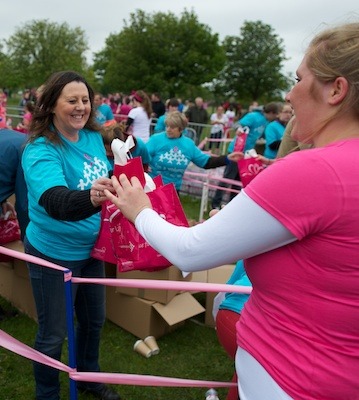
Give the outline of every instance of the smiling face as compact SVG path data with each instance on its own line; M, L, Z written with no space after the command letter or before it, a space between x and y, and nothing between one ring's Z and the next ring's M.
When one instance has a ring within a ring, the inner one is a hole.
M59 97L53 110L54 115L53 120L54 124L58 131L71 140L77 139L78 131L84 127L89 118L91 110L91 106L88 89L85 84L81 82L74 81L65 85Z

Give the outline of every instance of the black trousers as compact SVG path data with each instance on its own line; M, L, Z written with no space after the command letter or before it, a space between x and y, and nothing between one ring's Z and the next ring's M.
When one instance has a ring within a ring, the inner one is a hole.
M223 178L240 181L238 166L236 162L230 161L226 166L223 174ZM225 190L217 189L211 203L213 209L214 208L218 208L222 205L221 204L224 192L224 191ZM229 184L224 182L219 182L218 186L226 188L229 187L233 189L240 190L241 188L240 186L232 185ZM230 193L230 200L231 200L235 197L237 193L231 192Z

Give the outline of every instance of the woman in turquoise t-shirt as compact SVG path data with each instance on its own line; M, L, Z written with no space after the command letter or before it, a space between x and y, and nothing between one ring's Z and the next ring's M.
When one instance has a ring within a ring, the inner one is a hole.
M30 223L27 228L24 243L26 253L36 256L70 269L74 277L95 278L104 278L104 266L101 261L91 258L90 253L95 242L100 228L100 215L101 205L106 199L103 192L105 188L112 190L111 180L107 177L110 169L98 125L95 121L93 104L94 96L93 91L84 78L72 71L66 71L53 74L46 83L34 113L30 128L31 136L23 154L22 163L28 191ZM35 349L60 361L62 346L67 335L64 278L62 272L28 262L31 281L38 317L38 330L35 342ZM101 330L105 320L105 289L103 285L82 285L74 285L73 291L74 307L77 323L76 346L78 371L99 371L99 347ZM36 400L60 400L59 371L35 362ZM78 382L78 389L107 400L120 400L118 394L103 384Z
M161 175L165 184L173 182L177 190L180 191L183 176L190 162L192 162L199 167L206 169L214 168L226 165L229 159L235 159L240 155L235 152L226 156L212 156L201 151L196 145L193 140L182 134L187 126L188 121L184 114L178 111L174 111L167 114L166 121L166 132L159 133L152 135L146 145L151 158L149 173L151 177Z
M266 126L265 131L265 142L264 157L271 159L275 159L285 131L287 125L293 115L293 110L290 104L284 104L281 108L277 119L271 122Z

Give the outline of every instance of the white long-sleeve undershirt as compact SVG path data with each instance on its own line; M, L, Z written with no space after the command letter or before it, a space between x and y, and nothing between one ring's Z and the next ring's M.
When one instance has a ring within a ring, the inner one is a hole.
M218 213L204 222L190 228L176 226L164 220L154 211L150 209L144 209L137 217L135 221L136 228L149 244L181 270L190 272L208 269L229 263L233 263L240 259L245 259L285 245L297 240L293 234L276 219L245 194L243 190Z

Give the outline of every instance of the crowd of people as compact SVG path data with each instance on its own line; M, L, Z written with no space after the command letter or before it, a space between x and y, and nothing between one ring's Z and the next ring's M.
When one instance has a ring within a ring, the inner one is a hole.
M359 23L348 23L319 33L313 38L297 71L297 83L285 97L286 104L273 102L260 106L254 103L244 116L234 104L219 105L210 116L200 96L186 109L177 98L163 103L159 93L148 94L141 89L119 98L110 95L108 102L100 93L96 93L82 76L72 71L55 72L42 86L34 108L28 107L30 93L24 93L20 133L3 126L0 132L0 161L7 163L1 168L0 181L1 214L9 210L20 220L25 252L69 268L76 277L105 277L103 262L90 257L100 226L101 205L110 199L132 223L148 243L183 271L190 272L213 268L226 263L238 263L229 283L254 286L251 296L224 296L216 316L219 339L235 362L238 390L229 391L227 400L297 399L359 399L359 329L357 245L359 241L358 208L359 197L356 158L359 147L359 98L357 61L359 53ZM219 191L211 205L218 210L210 219L189 228L173 226L155 212L138 179L112 176L114 166L111 144L114 139L125 141L131 135L135 138L131 156L141 155L145 171L153 176L162 175L164 183L172 182L179 191L184 173L190 161L204 169L226 166L224 176L238 177L237 161L264 136L266 143L262 160L268 166L223 208ZM67 334L65 302L62 273L27 262L38 318L35 349L59 361ZM99 356L101 330L105 320L105 288L100 285L75 285L73 297L76 320L77 371L100 371ZM184 132L190 122L196 123L199 135L205 124L211 125L210 138L222 138L226 129L235 127L237 135L245 133L246 139L242 149L236 149L236 134L228 148L228 154L222 156L202 151ZM60 400L59 370L34 362L36 400ZM121 396L112 388L102 383L78 382L78 390L103 400L118 400ZM151 118L156 118L158 127L151 133ZM7 201L12 194L16 195L15 207ZM0 107L6 107L6 99L2 95Z

